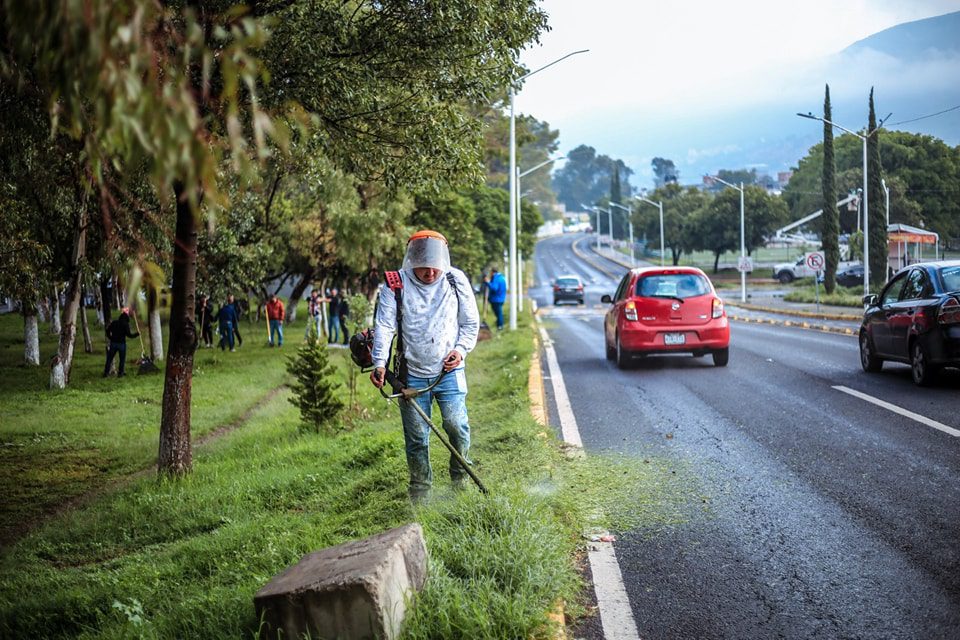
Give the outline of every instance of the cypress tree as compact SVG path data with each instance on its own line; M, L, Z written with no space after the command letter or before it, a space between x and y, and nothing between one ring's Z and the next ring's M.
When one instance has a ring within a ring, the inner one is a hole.
M837 266L840 258L839 251L839 211L836 205L835 162L834 158L833 129L832 125L824 123L823 134L823 156L822 179L823 211L821 218L821 231L822 247L825 257L825 276L824 285L827 293L831 293L835 290ZM824 120L832 120L832 115L830 98L829 85L825 85Z
M617 162L612 162L612 168L610 190L610 201L614 203L620 204L622 198L621 185L619 175L619 166ZM626 228L622 221L622 215L614 215L614 225L618 231L618 236L623 237L626 233Z
M870 282L873 289L881 287L887 280L888 270L888 235L884 205L881 165L879 147L879 132L877 128L874 104L874 90L870 89L869 106L867 154L869 202L869 244Z

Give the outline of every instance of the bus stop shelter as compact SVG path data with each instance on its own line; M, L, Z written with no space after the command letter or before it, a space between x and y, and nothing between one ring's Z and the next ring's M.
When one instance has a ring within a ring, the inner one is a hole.
M899 223L888 225L888 266L895 272L909 265L926 260L936 260L939 256L939 237L937 233Z

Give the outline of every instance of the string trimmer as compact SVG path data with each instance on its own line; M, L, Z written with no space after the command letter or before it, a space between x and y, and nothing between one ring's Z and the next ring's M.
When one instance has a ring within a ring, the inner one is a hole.
M145 352L145 348L136 313L130 312L134 319L141 348L141 355L138 361L138 373L142 375L145 374L158 373L160 370L154 363L151 358L147 357Z

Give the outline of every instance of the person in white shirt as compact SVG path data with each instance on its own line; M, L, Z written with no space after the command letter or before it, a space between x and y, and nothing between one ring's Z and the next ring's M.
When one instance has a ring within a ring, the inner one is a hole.
M433 399L437 400L443 419L442 425L452 445L466 459L470 443L470 432L466 404L467 386L464 367L465 356L475 347L479 328L479 316L471 284L462 271L451 266L447 242L442 234L432 231L420 231L410 237L399 276L402 282L400 332L398 339L399 371L402 382L414 389L426 389L443 373L443 377L433 389L418 396L415 400L429 417ZM409 475L409 492L412 500L419 501L428 494L432 484L432 472L429 461L429 426L405 400L401 407ZM392 339L397 332L397 297L390 286L381 286L374 333L372 384L383 387ZM468 475L451 454L449 473L455 486L462 485Z

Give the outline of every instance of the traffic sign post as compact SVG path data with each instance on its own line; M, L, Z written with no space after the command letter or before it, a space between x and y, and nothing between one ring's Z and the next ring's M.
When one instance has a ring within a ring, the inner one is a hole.
M738 271L745 273L749 273L753 271L752 257L748 256L740 256L738 259Z
M820 313L820 306L819 285L822 279L822 275L825 263L825 256L823 252L811 252L806 259L806 265L815 272L815 296L817 313Z

